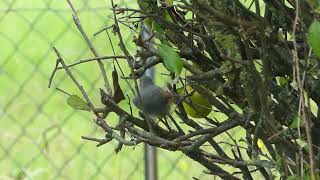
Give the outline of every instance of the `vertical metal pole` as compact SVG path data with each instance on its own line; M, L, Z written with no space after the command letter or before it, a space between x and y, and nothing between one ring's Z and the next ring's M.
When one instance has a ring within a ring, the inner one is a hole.
M145 165L144 163L145 169L145 180L156 180L158 179L157 172L157 159L156 148L147 144L146 143L144 149L144 153ZM149 77L154 80L154 72L153 68L149 69L145 72L145 75Z
M145 169L145 180L156 180L158 179L157 172L157 163L156 148L147 144L145 144L144 151L144 159L145 165L144 163ZM148 27L141 24L141 34L143 39L147 39L151 37L150 31ZM154 69L153 67L147 70L146 69L145 75L149 77L153 80L154 80ZM153 45L152 41L150 45ZM153 0L151 1L155 1L155 2L157 1Z
M156 148L147 144L145 144L145 149L144 147L145 155L144 153L145 159L145 179L148 180L156 180L158 179L157 174L157 163Z

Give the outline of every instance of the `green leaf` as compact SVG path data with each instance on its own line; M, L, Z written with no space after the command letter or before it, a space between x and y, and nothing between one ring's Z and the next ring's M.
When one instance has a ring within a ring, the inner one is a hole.
M301 179L297 176L288 176L287 180L296 180Z
M298 128L302 126L303 125L303 121L300 120L302 119L298 116L294 118L292 124L291 122L290 128Z
M88 104L78 96L76 95L70 95L68 99L67 100L68 105L75 109L83 110L88 111L92 110L91 109L89 105L88 107Z
M165 0L165 2L169 5L173 5L173 1L175 0Z
M157 46L159 54L163 61L164 66L171 72L175 73L176 75L180 75L181 72L183 67L183 61L175 50L171 47L167 45L163 44L160 44Z
M315 10L315 12L319 14L320 12L320 6L318 6Z
M165 19L169 22L173 23L173 20L169 13L166 11L164 11L163 14Z
M312 5L316 7L319 6L320 2L319 0L308 0L308 2L312 4Z
M312 180L312 178L311 173L307 172L306 171L303 179L306 180Z
M137 2L141 10L147 10L149 7L149 5L146 0L137 0Z
M313 20L313 22L309 28L308 35L308 39L309 43L312 48L314 53L319 57L320 57L320 24L319 22L315 20L314 22Z
M279 82L279 85L282 86L287 86L289 81L290 80L286 77L279 76L281 77L278 78Z
M233 69L233 65L230 61L227 61L223 62L223 63L219 69L221 70L221 72L225 74L231 72Z

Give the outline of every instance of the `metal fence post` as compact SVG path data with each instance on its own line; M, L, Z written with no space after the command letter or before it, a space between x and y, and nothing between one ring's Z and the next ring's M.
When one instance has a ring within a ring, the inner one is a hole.
M156 180L158 179L157 174L157 161L156 148L147 144L146 143L144 148L145 166L145 179L148 180Z
M157 157L156 148L147 144L145 144L144 151L144 156L145 164L144 162L145 170L145 179L148 180L156 180L158 179L157 172ZM154 79L154 72L153 68L146 70L146 76L151 77L149 78Z

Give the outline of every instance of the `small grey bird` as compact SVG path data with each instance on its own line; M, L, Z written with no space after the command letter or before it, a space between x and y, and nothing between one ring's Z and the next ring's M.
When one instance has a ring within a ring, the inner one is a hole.
M153 83L152 79L146 76L142 76L140 79L140 92L142 103L139 101L139 97L137 95L133 100L134 105L139 109L142 110L148 115L152 117L160 118L164 117L169 114L171 104L174 102L175 98L170 92L164 90L157 86Z

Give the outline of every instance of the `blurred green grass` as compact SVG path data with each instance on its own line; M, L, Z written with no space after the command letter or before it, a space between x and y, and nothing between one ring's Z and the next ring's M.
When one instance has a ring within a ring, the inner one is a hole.
M66 95L54 90L55 86L74 94L80 94L70 80L66 76L62 70L56 74L51 90L47 88L49 78L55 62L55 57L51 47L56 46L61 52L66 61L70 63L80 59L87 58L92 56L74 25L72 21L71 11L65 1L33 0L29 1L19 0L2 0L0 4L0 89L0 179L144 179L143 164L143 146L139 145L134 148L126 147L116 156L114 150L116 143L111 143L98 148L92 143L79 139L83 135L98 137L103 136L103 132L92 122L93 116L89 113L72 110L66 103ZM190 179L194 176L203 178L202 167L179 153L170 152L159 150L158 156L159 164L159 179ZM78 9L82 24L90 37L100 29L112 23L111 19L107 18L109 6L109 2L98 0L74 0L74 5ZM90 63L71 69L89 93L95 103L99 103L98 87L104 86L96 63ZM111 47L105 35L101 35L92 39L100 55L112 55ZM118 1L118 5L135 5L135 4L122 1ZM156 82L163 86L166 81L159 77ZM105 63L109 74L112 70L111 63ZM111 116L106 120L116 122L116 116ZM125 31L124 36L128 37L133 36L129 31ZM122 102L121 106L127 108L127 102ZM163 68L155 70L159 73ZM120 82L124 88L126 83ZM127 93L131 96L130 91L126 89ZM115 45L118 42L114 38Z

